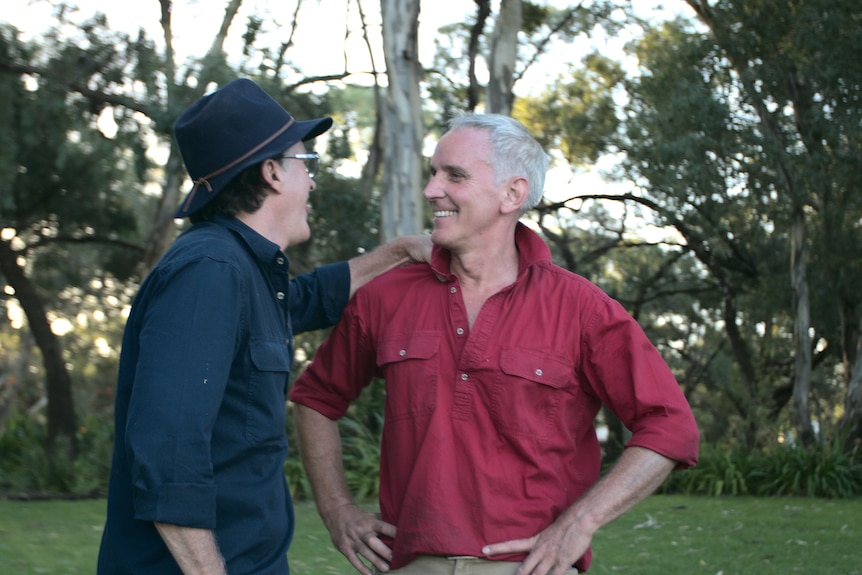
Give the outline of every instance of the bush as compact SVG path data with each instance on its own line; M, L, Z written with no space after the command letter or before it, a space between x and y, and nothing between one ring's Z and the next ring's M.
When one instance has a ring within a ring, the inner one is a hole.
M846 498L862 494L862 466L856 457L856 450L850 453L845 452L837 440L830 445L817 445L809 448L781 446L768 454L764 454L758 467L753 473L753 480L757 485L757 493L761 495L783 496L781 495L835 498Z
M382 426L370 427L363 422L347 416L338 421L342 442L342 454L346 481L351 494L360 501L376 497L379 490L380 435L378 431ZM311 487L301 462L297 449L293 448L285 462L284 469L288 486L294 499L301 500L313 497ZM383 419L379 415L375 419Z
M700 450L699 461L696 467L680 472L673 473L661 488L664 493L672 493L699 494L715 496L726 495L744 495L750 493L748 479L751 473L752 460L739 449L723 449L713 446L703 445Z
M8 422L6 431L0 437L0 494L8 496L49 497L91 497L106 495L111 461L113 438L113 428L110 422L91 418L79 427L77 435L78 457L72 462L62 449L49 458L46 451L47 433L45 425L24 417L16 417Z
M664 493L680 493L717 496L723 495L799 496L833 498L848 498L862 495L862 463L859 459L857 449L849 453L841 449L840 441L827 445L818 445L807 448L785 445L780 445L769 450L748 452L736 447L702 446L698 465L688 470L673 473L659 490Z

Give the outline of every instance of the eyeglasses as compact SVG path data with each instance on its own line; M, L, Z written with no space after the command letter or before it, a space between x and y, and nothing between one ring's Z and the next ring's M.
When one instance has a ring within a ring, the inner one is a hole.
M283 154L277 157L279 161L282 159L299 159L305 161L305 168L310 178L314 178L318 170L320 158L319 153L302 153L300 154Z

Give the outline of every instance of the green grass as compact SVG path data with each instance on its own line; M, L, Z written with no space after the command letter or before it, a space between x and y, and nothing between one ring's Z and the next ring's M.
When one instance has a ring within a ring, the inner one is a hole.
M655 495L598 533L594 541L594 561L589 573L624 575L787 575L792 573L826 575L862 575L862 499L840 500L738 497L717 498ZM21 502L0 500L0 565L4 574L93 574L104 516L104 500L82 501ZM311 503L297 503L297 531L289 556L295 575L344 574L356 573L333 547Z
M96 559L105 516L105 500L69 501L43 501L25 502L0 500L0 564L3 572L13 574L95 574Z
M676 574L743 575L783 575L795 573L826 575L862 575L862 499L842 500L736 497L715 498L668 495L657 495L651 497L597 534L594 541L594 561L590 574L661 575Z

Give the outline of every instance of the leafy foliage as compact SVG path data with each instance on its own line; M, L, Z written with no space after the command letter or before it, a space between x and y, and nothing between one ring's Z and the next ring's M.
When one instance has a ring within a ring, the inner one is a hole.
M747 451L739 447L727 448L702 446L699 463L696 467L672 474L660 490L665 493L680 493L717 496L724 495L790 496L836 498L850 498L862 495L862 462L857 449L849 453L844 450L840 442L836 440L830 444L805 447L782 445L767 451Z
M352 495L359 501L376 498L379 490L379 472L380 446L383 423L383 408L385 400L385 385L382 380L374 379L370 385L365 389L358 400L351 405L346 416L339 420L338 425L342 441L342 452L346 481ZM303 499L313 495L298 454L294 448L290 454L285 468L290 491L296 499ZM290 420L288 433L291 438L292 444L296 445L295 431Z
M113 444L113 425L108 421L90 418L78 429L77 436L79 455L73 462L60 451L51 458L45 457L44 445L47 439L45 426L25 417L20 416L10 419L4 432L0 434L0 494L33 497L91 497L106 495Z

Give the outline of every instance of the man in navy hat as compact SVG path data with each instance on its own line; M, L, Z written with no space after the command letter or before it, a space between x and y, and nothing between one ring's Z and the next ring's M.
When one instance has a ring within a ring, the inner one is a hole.
M307 152L304 142L324 133L332 124L331 117L298 122L254 82L240 78L196 102L181 114L175 125L175 137L194 186L175 215L189 218L194 224L178 238L144 282L135 299L123 338L115 410L115 440L106 523L98 561L98 574L186 573L288 574L286 554L294 530L293 508L282 470L288 448L285 433L285 401L293 354L293 334L334 325L354 290L377 275L401 264L429 260L430 238L417 236L401 238L358 258L317 268L314 272L291 279L285 249L309 239L307 199L316 186L313 177L318 155Z

